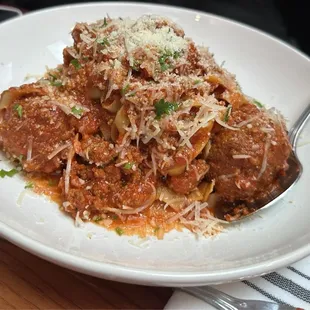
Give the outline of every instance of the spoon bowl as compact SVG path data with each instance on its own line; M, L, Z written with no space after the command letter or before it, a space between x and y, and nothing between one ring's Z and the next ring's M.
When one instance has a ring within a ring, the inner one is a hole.
M280 175L276 181L271 191L268 192L263 198L255 200L252 202L239 201L229 204L223 201L219 201L215 207L214 212L216 217L227 222L228 223L238 221L255 213L263 209L271 207L284 197L288 190L290 190L295 185L302 175L303 169L302 165L297 156L297 140L303 128L310 116L310 103L292 127L289 133L289 140L292 146L292 150L287 161L288 167L284 175Z

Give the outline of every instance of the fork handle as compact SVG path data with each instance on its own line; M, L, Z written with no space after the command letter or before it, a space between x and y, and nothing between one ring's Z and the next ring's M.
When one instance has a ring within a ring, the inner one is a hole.
M181 288L177 289L180 290L198 298L202 300L215 307L216 309L221 310L239 310L239 307L233 305L233 301L225 298L219 298L219 297L216 292L214 292L210 290L205 290L201 289L198 287L185 287ZM226 295L229 297L231 296Z
M183 291L192 295L206 302L214 307L219 310L225 310L256 309L285 310L298 310L292 306L279 304L273 302L257 300L245 300L234 297L229 295L210 286L205 286L203 287L197 287L179 288L179 290Z

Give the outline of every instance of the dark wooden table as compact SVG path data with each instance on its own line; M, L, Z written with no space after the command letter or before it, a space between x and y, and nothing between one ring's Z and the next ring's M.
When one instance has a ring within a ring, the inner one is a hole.
M165 305L172 293L172 290L168 288L147 287L125 284L99 279L68 270L43 260L32 255L4 240L0 239L0 309L162 309Z

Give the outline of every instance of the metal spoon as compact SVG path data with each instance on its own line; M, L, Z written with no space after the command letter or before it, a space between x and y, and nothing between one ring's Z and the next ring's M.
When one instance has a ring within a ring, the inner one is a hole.
M296 154L297 142L299 135L307 121L310 117L310 103L300 116L291 129L289 133L289 140L292 146L292 150L290 155L288 159L288 163L289 167L284 176L279 177L277 184L273 190L261 200L257 200L252 203L243 203L249 208L246 208L250 211L246 214L236 214L234 210L234 206L228 206L227 208L227 203L223 202L219 202L214 209L215 216L220 219L227 220L230 222L237 221L255 213L260 210L270 207L280 200L287 192L287 191L293 187L299 179L302 173L303 169L302 165L298 158Z

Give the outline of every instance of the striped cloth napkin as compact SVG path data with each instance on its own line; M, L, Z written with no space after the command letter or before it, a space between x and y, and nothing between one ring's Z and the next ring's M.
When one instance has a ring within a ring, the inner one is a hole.
M264 276L240 282L233 283L214 286L213 287L235 297L246 299L251 299L271 301L292 306L298 308L310 310L310 256L290 266ZM166 305L165 310L176 310L187 309L196 310L201 309L210 310L214 310L215 308L201 300L186 293L176 290Z

